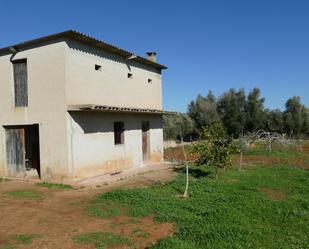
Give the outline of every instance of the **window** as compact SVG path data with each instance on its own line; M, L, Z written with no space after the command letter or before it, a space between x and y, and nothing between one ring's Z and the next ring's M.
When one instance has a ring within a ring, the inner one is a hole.
M124 144L124 122L114 122L114 141L115 145L120 144Z
M150 84L152 83L152 79L149 78L148 81L149 85Z
M132 73L128 73L127 77L130 79L133 79L133 74Z
M96 63L95 68L95 70L98 71L102 71L102 66L101 65L97 65Z
M27 73L27 62L26 58L21 60L17 60L13 61L14 84L15 105L15 107L27 107L28 105L28 94Z

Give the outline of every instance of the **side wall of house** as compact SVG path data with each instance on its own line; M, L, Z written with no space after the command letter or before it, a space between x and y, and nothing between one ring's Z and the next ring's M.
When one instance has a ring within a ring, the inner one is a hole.
M77 112L68 113L68 128L71 134L70 138L71 142L73 177L81 178L120 171L126 168L143 166L142 140L142 132L141 127L142 121L150 121L149 137L150 157L148 163L152 163L161 162L163 157L163 146L162 117L158 115L124 114L95 112ZM114 140L114 122L118 121L124 122L124 144L115 145Z
M6 166L5 161L5 138L4 140L5 135L5 131L3 127L1 125L0 128L0 176L4 176L5 174L5 164Z
M67 94L66 99L67 105L91 104L141 108L158 109L162 109L162 86L161 71L146 65L132 61L110 53L73 40L67 40L68 47L67 50L67 71L66 80ZM100 70L95 70L95 65L101 66ZM128 73L132 74L132 78L128 78Z
M55 42L57 43L44 44L44 46L30 48L26 50L17 53L14 59L27 59L28 87L28 107L24 108L16 108L14 101L14 88L13 67L10 61L11 55L6 55L0 56L0 158L0 175L6 175L5 131L3 126L34 124L39 124L40 145L41 175L43 180L62 180L68 173L68 159L67 144L65 139L66 135L66 116L65 93L65 55L66 43L62 41Z

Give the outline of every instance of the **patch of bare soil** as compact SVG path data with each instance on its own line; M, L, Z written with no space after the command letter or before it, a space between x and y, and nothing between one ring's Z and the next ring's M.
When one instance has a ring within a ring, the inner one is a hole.
M269 188L263 187L265 188L261 188L260 191L262 191L264 193L270 198L274 200L282 200L286 199L286 194L282 191Z
M245 164L259 163L271 165L286 164L291 166L300 168L305 169L309 169L309 163L308 159L300 157L301 158L291 158L293 159L276 157L258 156L244 156L243 161L244 164L247 165ZM234 162L238 164L239 162L239 156L237 155L238 156L234 156Z
M256 163L260 163L272 165L285 164L295 167L297 167L305 169L309 169L309 157L307 156L296 158L282 158L278 157L260 156L243 156L243 162L244 166L254 165ZM166 160L174 162L181 162L185 160L183 153L182 146L178 146L173 148L166 148L164 151L164 156ZM297 151L309 154L309 142L306 142L302 147L292 148L291 150ZM187 145L186 148L187 156L189 161L195 161L199 156L195 153L190 152L190 149ZM233 161L235 164L239 164L239 155L233 155Z
M181 146L179 146L172 148L168 148L164 150L164 156L165 160L172 161L176 161L180 162L185 160L184 153L183 155L183 150ZM192 161L196 160L198 157L198 155L197 154L190 151L191 150L187 148L189 147L185 147L185 149L187 156L187 160Z
M173 224L167 223L156 223L152 217L133 218L125 216L120 216L106 219L88 216L85 209L91 199L100 193L121 187L128 187L145 186L153 183L154 179L150 176L143 175L135 177L135 181L131 179L120 181L116 183L94 189L85 187L81 189L73 190L61 190L49 189L35 185L33 182L11 181L0 183L0 246L17 244L12 239L12 235L21 234L39 234L30 245L19 243L17 248L32 249L40 248L63 249L88 249L95 248L95 246L90 244L78 244L73 241L73 237L83 234L95 232L106 232L123 235L127 237L133 241L136 248L145 248L162 238L173 234ZM36 199L12 198L5 193L16 190L31 190L38 191L42 196L42 198Z
M301 146L299 147L292 148L292 150L301 152L306 153L308 153L309 155L309 143L308 141L306 142Z
M75 181L67 182L68 184L76 186L99 187L103 186L105 190L118 188L123 187L129 188L130 187L139 187L146 186L151 184L163 182L167 182L173 179L176 175L176 174L171 166L166 164L158 164L156 165L150 165L122 171L116 174L108 174L84 179Z

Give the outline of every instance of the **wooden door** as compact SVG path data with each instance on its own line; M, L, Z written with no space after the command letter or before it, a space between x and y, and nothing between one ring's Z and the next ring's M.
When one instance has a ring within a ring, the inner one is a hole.
M25 133L23 128L11 128L6 130L6 154L7 162L8 174L11 176L16 176L21 174L19 173L24 173L25 171Z
M149 133L150 125L149 121L143 121L142 124L142 144L143 160L146 161L149 159L150 143Z

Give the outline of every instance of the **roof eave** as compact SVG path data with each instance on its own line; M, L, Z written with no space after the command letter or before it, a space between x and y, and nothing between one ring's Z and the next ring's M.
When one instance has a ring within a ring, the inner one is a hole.
M110 112L130 113L149 114L161 114L159 115L168 114L175 114L177 113L156 109L139 108L129 107L122 107L103 105L88 104L84 104L82 105L70 105L67 107L67 111L91 111Z
M120 56L126 58L135 54L107 43L74 30L68 30L66 31L34 39L24 42L6 47L0 49L0 55L3 54L12 53L10 48L14 47L17 51L27 47L38 44L57 39L64 37L73 39L78 41L87 43L98 48L107 50ZM140 56L137 56L131 60L162 70L167 68L167 67L158 63L152 61Z

